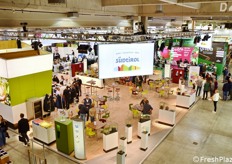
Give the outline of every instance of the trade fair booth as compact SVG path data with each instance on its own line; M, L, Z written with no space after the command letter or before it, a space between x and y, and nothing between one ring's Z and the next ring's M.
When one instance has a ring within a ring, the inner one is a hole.
M51 71L52 56L51 54L39 55L38 51L30 49L11 49L0 53L0 64L1 90L1 99L0 108L1 106L0 114L13 126L18 122L20 113L24 113L27 118L31 119L35 117L35 111L28 110L26 100L34 97L41 98L47 93L51 92L51 85L52 69ZM38 108L42 111L42 104L38 104ZM40 89L41 86L44 89Z
M195 62L199 62L198 53L199 48L187 46L189 45L193 46L192 39L186 39L181 47L174 42L177 47L172 47L170 51L166 48L161 52L161 56L169 61L162 68L158 68L153 64L154 58L154 43L114 44L98 44L98 62L88 66L87 62L85 59L72 63L72 59L66 60L66 56L61 55L59 61L51 54L45 55L33 54L37 51L31 50L23 52L22 55L29 54L25 57L8 58L0 56L0 72L2 87L6 91L2 92L7 97L9 94L10 99L5 99L1 101L1 113L7 121L15 125L19 119L19 114L24 113L27 118L32 120L31 124L33 132L33 138L38 141L46 145L46 147L52 150L79 162L92 162L100 156L109 155L119 161L125 161L130 162L131 153L129 144L133 144L135 151L138 151L145 156L151 152L168 134L173 128L188 111L197 100L195 91L192 87L191 83L195 81L199 75L200 71L200 67L184 63L174 64L174 61L187 59L188 63ZM69 109L65 109L63 106L51 112L45 117L46 112L44 111L43 102L45 94L52 94L55 102L58 99L57 94L63 97L63 92L67 86L71 86L74 78L82 79L82 95L79 99L79 102L75 101L71 103ZM78 106L88 93L95 105L96 111L96 117L94 121L84 121L80 119L78 114L79 110ZM153 108L150 114L143 114L143 108L140 104L140 101L145 98L149 99L149 103ZM53 48L55 53L65 52L63 54L72 53L71 49L78 49L75 47L61 47ZM52 75L56 75L59 80L62 76L70 82L64 84L56 83L52 82ZM132 77L138 77L142 76L142 84L141 88L135 85ZM180 79L188 77L187 82L182 85ZM65 68L61 72L58 67L61 64ZM125 78L126 83L120 83L120 78ZM81 52L75 51L75 56L79 56ZM16 89L23 93L15 92ZM188 72L184 69L188 66ZM134 157L141 161L140 157ZM52 62L54 67L52 73ZM7 70L4 68L12 68ZM175 41L180 43L180 40Z

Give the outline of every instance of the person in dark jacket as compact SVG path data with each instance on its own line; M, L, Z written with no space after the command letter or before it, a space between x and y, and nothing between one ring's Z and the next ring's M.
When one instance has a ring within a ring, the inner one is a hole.
M204 90L203 95L203 100L207 100L208 96L208 92L211 90L210 87L210 82L208 81L206 81L204 85L204 87L203 92Z
M223 100L226 101L227 99L228 94L230 90L230 84L231 83L227 82L225 83L224 84L222 89L223 91Z
M28 119L24 118L24 114L22 113L21 112L20 117L21 118L18 122L18 131L20 135L24 138L24 146L29 146L29 139L27 135L27 131L28 132L30 128L29 129L29 124Z
M153 109L151 105L150 105L148 100L145 100L143 107L142 113L145 114L147 114L151 115Z
M81 88L82 84L82 80L78 77L77 76L76 80L79 87L79 96L83 95L82 94L82 89Z
M7 124L6 120L3 119L2 115L0 115L0 147L1 147L5 146L6 142L6 138L7 128Z
M43 108L45 112L49 112L51 109L49 97L48 93L47 95L46 93L43 104Z
M79 104L78 109L79 107L79 111L80 119L84 121L84 124L86 120L87 108L83 105L85 104Z
M223 83L227 82L226 81L226 76L227 76L229 72L227 67L224 67L224 70L222 71L223 75Z
M63 94L65 102L65 109L69 109L71 96L71 91L69 86L68 86L64 89Z
M88 94L86 94L86 98L83 99L83 103L87 110L87 122L89 119L89 109L91 108L92 104L92 100L90 99Z
M57 76L55 74L52 79L52 81L57 83L58 85L59 81L59 80Z

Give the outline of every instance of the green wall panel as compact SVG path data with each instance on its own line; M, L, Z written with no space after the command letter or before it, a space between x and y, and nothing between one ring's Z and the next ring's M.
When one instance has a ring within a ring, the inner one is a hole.
M46 71L38 73L18 77L10 79L9 80L10 91L11 101L11 106L12 106L23 103L24 102L28 99L34 97L41 97L45 95L47 93L51 94L52 76L52 71Z

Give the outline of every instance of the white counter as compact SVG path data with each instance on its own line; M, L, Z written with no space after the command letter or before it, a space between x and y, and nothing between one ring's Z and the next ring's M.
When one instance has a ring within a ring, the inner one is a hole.
M40 141L41 141L46 144L49 144L55 141L56 139L55 133L55 129L54 127L46 128L43 127L32 122L33 136L34 138L39 140Z
M100 88L103 88L104 87L103 82L103 80L96 78L85 76L76 75L75 77L77 77L82 80L82 84L89 85L91 84L87 83L89 81L93 80L97 83L93 86L96 86Z
M187 108L189 108L195 103L196 97L196 96L195 92L191 94L187 96L188 95L177 95L176 102L176 106Z

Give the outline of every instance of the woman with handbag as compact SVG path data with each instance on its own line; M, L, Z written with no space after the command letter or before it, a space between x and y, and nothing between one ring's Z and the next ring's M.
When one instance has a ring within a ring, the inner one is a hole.
M0 117L0 147L3 148L1 147L5 146L6 142L6 135L7 127L7 123L3 118L1 114Z

